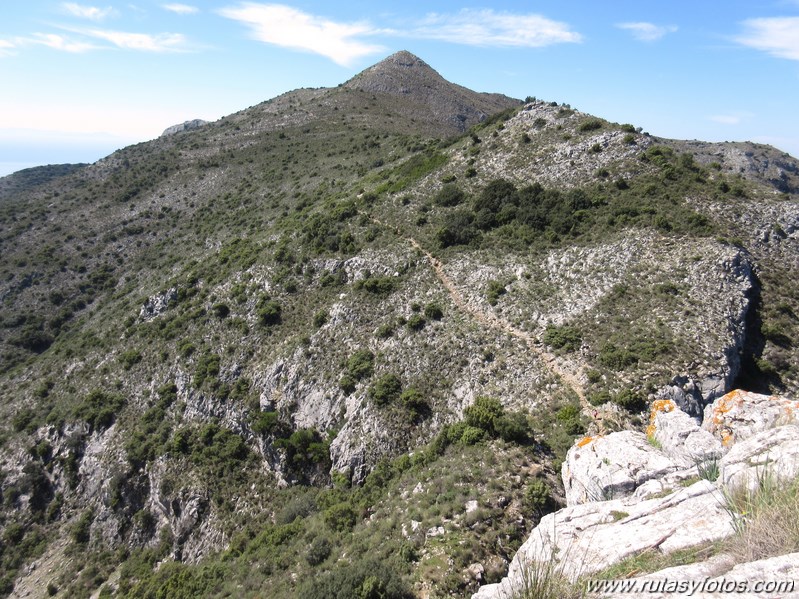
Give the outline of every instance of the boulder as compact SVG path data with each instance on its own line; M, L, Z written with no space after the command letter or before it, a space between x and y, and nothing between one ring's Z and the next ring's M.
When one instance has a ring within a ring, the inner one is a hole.
M735 565L732 557L728 555L719 555L698 563L668 568L628 581L639 589L643 583L649 582L648 588L654 591L645 593L647 597L653 599L672 599L676 594L656 585L668 583L685 590L684 596L689 596L701 599L719 598L733 595L740 598L753 599L767 597L778 597L782 599L799 597L799 553L784 555ZM615 595L611 593L605 597L624 596L630 597L630 593ZM662 588L664 592L657 592L657 588Z
M721 441L723 446L728 447L759 432L771 429L784 424L799 423L799 402L775 395L763 395L741 390L734 390L719 398L706 408L702 428L708 431Z
M173 287L162 293L154 295L148 298L140 309L139 317L144 321L149 321L155 318L164 312L177 302L178 298L177 289Z
M648 436L654 439L664 452L677 462L691 464L696 464L719 458L722 453L722 444L710 432L699 427L697 422L686 413L678 408L676 402L669 400L658 400L653 403L650 420L650 424L647 431Z
M799 402L737 390L719 398L707 408L702 428L670 398L654 401L647 434L631 431L613 433L605 437L585 437L569 450L562 472L568 506L544 517L514 557L507 576L500 583L483 586L472 599L497 599L512 596L523 589L533 571L554 568L569 580L594 574L647 549L668 553L721 540L735 533L735 521L725 505L724 494L741 485L752 488L764 482L795 479L799 474ZM693 597L717 597L724 581L789 583L797 580L797 554L735 566L731 555L715 556L703 562L663 570L634 580L643 581L705 581L711 586L691 592ZM780 597L799 597L799 589L782 587L776 589ZM658 597L660 586L646 596ZM685 487L689 479L699 481ZM713 472L705 467L714 464Z
M567 579L573 581L582 576L588 576L647 549L656 549L666 554L714 541L730 536L734 531L730 516L720 502L717 487L709 481L701 480L687 488L681 488L664 497L642 501L633 497L571 506L544 517L514 557L507 576L499 583L482 587L472 599L496 599L513 595L524 587L531 562L553 563Z
M686 467L686 463L677 463L648 441L645 434L635 431L622 431L607 436L587 437L577 442L568 452L562 467L562 473L567 505L572 506L592 501L603 500L630 495L641 485L651 479L659 478Z
M720 461L720 483L729 488L745 487L752 490L766 480L776 481L793 479L799 476L799 425L791 424L760 432L736 444Z

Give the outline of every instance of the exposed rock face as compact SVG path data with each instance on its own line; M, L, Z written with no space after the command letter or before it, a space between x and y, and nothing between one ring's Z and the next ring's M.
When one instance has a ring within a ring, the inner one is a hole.
M754 590L754 583L765 583L759 592L735 592L735 596L750 599L767 597L796 598L799 594L796 582L799 577L799 552L730 566L734 563L730 555L720 555L700 563L663 569L655 573L633 579L637 584L646 581L663 584L665 580L677 584L679 588L686 588L691 597L702 599L714 599L725 596L712 589L721 589L723 584L730 588ZM654 599L669 599L675 596L674 592L655 592L645 594ZM681 583L689 585L684 587Z
M706 409L703 427L719 439L723 445L730 446L757 433L768 430L783 424L799 423L799 401L789 399L778 396L768 396L740 390L734 390L715 401Z
M669 400L656 400L653 405L650 428L646 431L667 455L671 456L675 461L691 465L720 457L722 453L721 443L707 431L697 427L696 421L683 411L673 402Z
M745 487L753 490L766 479L773 476L773 480L787 480L799 476L799 425L784 425L776 428L762 431L738 443L720 460L720 482L732 488Z
M682 151L691 152L697 161L704 164L716 163L723 164L731 173L739 173L748 178L770 184L783 193L799 193L799 166L793 157L773 147L750 142L724 143L712 143L697 141L661 140Z
M624 431L604 437L588 437L580 441L568 454L562 466L562 476L568 505L576 505L629 495L639 486L650 479L662 477L679 469L678 465L664 453L649 444L645 435L635 431Z
M687 488L679 490L662 498L641 501L635 497L572 506L545 517L522 546L511 564L507 578L497 585L487 585L474 595L474 599L485 599L509 596L524 584L525 564L532 560L556 560L570 580L597 572L648 548L657 548L666 553L725 537L733 533L733 526L719 500L715 486L708 481L702 480Z
M189 131L197 129L207 124L207 121L199 119L192 119L194 120L189 120L182 123L171 126L164 130L161 136L169 136L186 131Z
M178 296L177 289L173 287L162 293L154 295L148 298L140 310L139 317L143 320L147 321L155 318L166 311L172 305L177 301Z
M562 574L572 580L595 573L649 548L665 554L728 537L734 533L733 517L724 501L725 490L743 487L753 489L766 480L791 480L799 475L799 406L792 400L734 391L709 406L703 428L668 399L654 402L648 433L658 447L648 444L644 434L626 431L580 441L569 452L562 468L568 507L544 517L512 561L507 577L497 584L483 586L472 599L498 599L522 590L532 561L554 561ZM797 576L795 556L781 556L737 566L730 556L720 555L698 564L664 570L638 580L712 578L730 580L768 580L789 581ZM605 500L592 500L590 489L597 489L593 497L602 497L612 493L627 496ZM726 428L721 440L713 436L707 429L717 431L722 423ZM699 480L684 488L686 479Z

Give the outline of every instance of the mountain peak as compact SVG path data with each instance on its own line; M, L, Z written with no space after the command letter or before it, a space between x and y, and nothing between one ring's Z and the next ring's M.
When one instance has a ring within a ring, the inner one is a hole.
M397 111L404 111L409 119L444 126L449 134L463 132L489 115L519 104L519 101L497 94L486 94L478 93L448 81L423 60L411 53L403 50L395 53L363 71L345 83L344 87L353 90L402 98L402 107L396 106Z
M424 87L430 87L436 84L447 84L443 77L425 62L410 52L403 50L389 56L373 66L366 69L345 83L346 87L372 92L378 92L400 94L407 94Z

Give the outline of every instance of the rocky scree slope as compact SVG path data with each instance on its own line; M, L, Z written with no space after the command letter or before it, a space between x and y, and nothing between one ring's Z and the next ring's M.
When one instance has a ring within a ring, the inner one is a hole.
M3 534L20 550L4 553L7 591L23 564L68 538L64 569L46 579L67 594L98 586L120 566L109 589L121 596L157 582L220 579L234 585L270 583L286 596L297 592L302 580L350 575L339 558L348 554L356 569L379 538L403 562L380 556L388 572L414 582L414 593L470 594L480 582L498 580L525 532L553 502L529 503L527 484L561 494L552 474L576 435L643 427L648 402L671 398L695 416L740 380L755 388L796 389L796 200L722 154L716 166L679 153L676 145L552 102L514 100L472 93L446 82L421 60L401 52L337 88L295 91L202 127L126 148L91 166L13 196L2 204L2 407ZM485 450L527 474L453 482L448 490L431 475L442 463L457 473L468 462L491 468ZM391 514L391 498L403 493L419 502L400 522L386 516L384 531L370 514ZM243 568L256 552L266 566L257 576ZM464 504L492 496L466 517ZM426 490L415 494L416 480L430 477ZM489 418L478 418L473 406L492 410ZM475 576L476 559L493 566Z

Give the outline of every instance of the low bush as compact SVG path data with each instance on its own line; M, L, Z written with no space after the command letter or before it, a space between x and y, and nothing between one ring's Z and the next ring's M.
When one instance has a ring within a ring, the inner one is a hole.
M372 386L369 391L369 395L374 402L378 405L385 405L389 403L400 396L402 389L401 379L392 373L381 376Z
M456 185L452 183L445 184L434 197L433 202L439 206L448 207L456 206L463 202L465 198L464 192Z
M548 325L544 333L543 338L544 343L556 349L562 349L568 352L575 351L579 349L582 343L582 335L579 329L573 326L566 325L562 326Z

